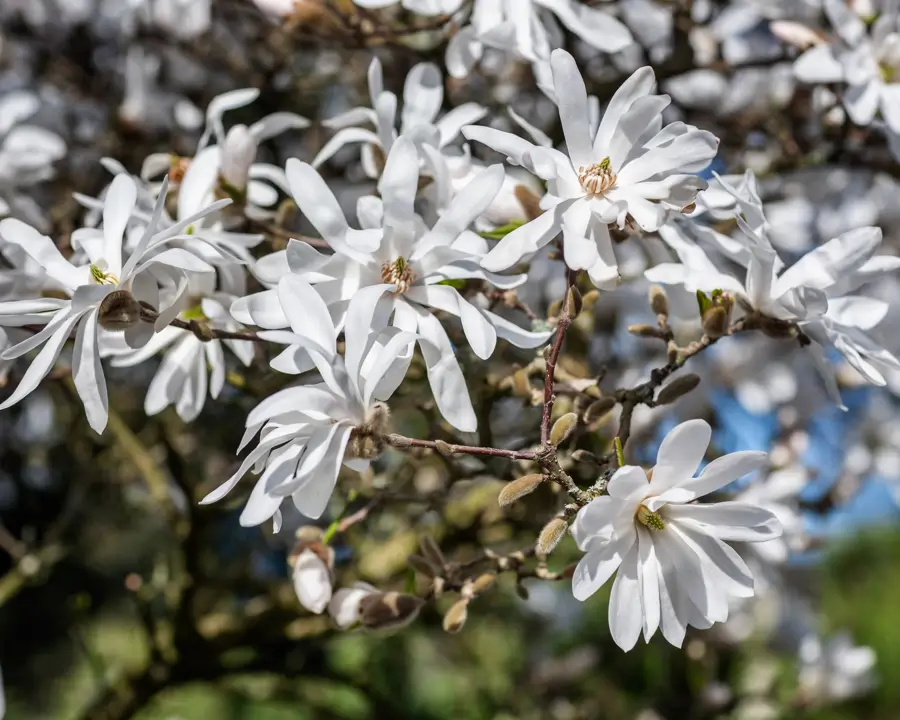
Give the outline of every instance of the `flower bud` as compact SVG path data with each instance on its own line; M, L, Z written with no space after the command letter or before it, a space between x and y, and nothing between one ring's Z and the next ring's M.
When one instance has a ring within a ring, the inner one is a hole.
M221 169L221 178L235 190L244 191L247 185L250 168L256 157L258 146L256 140L245 125L236 125L228 131L222 148Z
M453 453L452 448L450 444L442 440L436 440L434 444L437 451L442 455L447 456L451 456Z
M464 599L460 599L451 606L444 616L443 621L443 628L445 632L452 633L458 633L464 626L467 619L467 614L468 600Z
M332 584L330 568L312 548L304 550L294 559L292 577L295 592L302 606L315 614L321 614L328 605L332 598Z
M141 308L139 303L128 290L115 290L107 295L101 302L99 309L98 321L101 327L110 331L123 331L137 324L141 317Z
M548 555L553 551L560 541L568 528L568 522L562 518L556 517L546 524L539 535L536 546L536 551L539 556L544 556Z
M360 619L360 604L364 597L380 594L376 588L366 583L358 582L348 588L342 588L336 591L328 605L328 613L340 629L346 629L358 623Z
M492 573L484 573L476 578L469 586L471 589L471 593L473 597L481 594L491 587L496 579L496 575Z
M501 507L505 507L535 490L542 483L544 476L538 473L524 476L510 482L502 489L498 497L498 502Z
M657 338L662 338L663 336L662 332L657 327L647 324L633 324L628 326L628 332L638 337Z
M597 456L593 453L584 449L578 449L572 453L571 457L574 461L588 463L599 464Z
M702 326L704 333L712 339L716 339L722 337L728 331L729 315L725 308L718 306L713 306L703 313L702 320Z
M689 373L678 377L660 390L656 400L656 405L666 405L674 402L681 397L692 391L700 382L701 378L697 374Z
M658 285L651 285L649 289L649 301L653 313L657 315L668 316L669 312L668 301L666 294L662 287Z
M424 603L422 599L416 596L392 591L385 593L374 594L364 597L359 604L361 624L370 629L394 629L405 626L415 618Z
M569 317L573 319L579 315L583 307L583 299L580 291L573 284L567 292L566 301L566 306Z
M540 206L540 198L526 186L520 184L515 186L514 191L514 195L521 205L526 217L529 221L535 219L540 216L543 212Z
M600 294L598 290L592 289L583 295L582 301L583 307L589 308L593 306L599 298Z
M599 420L610 412L616 406L616 400L611 397L603 397L590 404L584 412L583 419L586 424L591 424Z
M569 438L577 426L578 422L578 415L573 412L568 412L562 416L556 421L551 429L549 439L550 444L557 446Z
M522 368L512 374L512 385L514 394L520 397L530 397L531 393L531 383L527 373Z

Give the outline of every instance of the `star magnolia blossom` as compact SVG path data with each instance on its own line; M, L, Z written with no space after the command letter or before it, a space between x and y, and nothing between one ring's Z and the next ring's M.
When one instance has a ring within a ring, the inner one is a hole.
M615 473L607 486L608 495L597 497L579 511L571 531L584 555L573 575L573 593L578 600L588 599L616 573L609 605L609 624L613 640L626 652L635 645L642 630L646 642L660 629L667 641L680 648L688 625L702 629L727 619L729 597L752 597L754 580L744 561L725 541L763 542L778 537L782 530L773 512L741 502L695 504L696 500L763 466L768 458L764 452L746 451L728 454L711 462L697 477L693 477L709 445L712 430L704 420L690 420L675 427L662 442L650 477L641 467L624 466Z
M604 11L573 0L475 0L469 23L452 37L447 47L446 62L449 73L458 79L467 76L482 57L486 47L510 53L513 57L537 64L544 63L549 59L551 51L560 44L561 35L553 17L587 44L602 51L612 53L622 50L634 42L627 27Z
M900 29L896 10L881 14L872 25L869 35L864 20L842 0L824 0L824 9L836 34L834 41L830 43L821 42L803 53L794 63L794 74L799 80L809 83L845 83L849 86L841 95L847 112L855 124L865 126L870 125L880 109L892 137L891 148L896 150L900 143L897 137L900 131Z
M155 280L145 271L152 265L161 265L179 274L189 271L212 271L211 267L195 256L179 248L169 248L146 258L149 248L157 249L178 235L188 223L173 226L158 234L157 228L165 193L161 194L154 212L136 248L126 261L123 257L123 235L136 201L136 186L129 176L121 175L114 180L106 196L103 212L103 231L84 245L90 261L77 267L64 258L51 239L18 220L8 219L0 222L0 233L6 242L17 245L42 267L67 298L50 297L0 302L0 326L44 325L43 329L3 352L3 359L17 358L43 345L15 390L0 406L3 410L30 394L50 371L71 333L77 326L72 373L77 391L84 404L90 426L99 434L104 429L108 418L107 393L98 344L101 327L113 331L124 331L126 341L134 347L146 343L155 327L139 320L141 300L154 308L159 307L158 287ZM168 307L160 312L155 324L157 330L165 327L175 315ZM200 217L218 209L229 201L224 201L202 211Z
M887 315L889 303L873 298L851 294L860 287L900 267L900 259L874 255L882 240L881 230L876 227L865 227L845 233L812 250L789 268L778 273L783 264L763 232L755 232L738 216L739 234L727 241L739 240L744 246L744 253L727 253L734 261L746 263L747 271L743 282L728 274L721 272L701 248L661 229L661 235L673 248L682 263L658 265L644 272L648 280L662 284L682 284L690 291L719 289L735 294L751 310L771 318L796 323L815 341L810 348L834 400L840 405L840 397L820 345L832 344L867 381L876 385L886 385L884 374L890 370L900 368L900 361L884 348L872 331ZM708 238L714 243L719 234L710 234Z
M161 351L165 351L162 361L148 388L143 409L148 416L156 415L170 405L174 405L179 417L189 423L198 417L204 406L207 394L215 400L224 387L226 375L225 347L229 348L245 367L250 365L254 356L253 342L231 339L202 341L191 331L169 325L154 335L142 348L132 349L118 336L113 335L104 342L101 355L112 357L111 365L115 367L133 367L146 361ZM227 310L236 298L223 294L216 294L200 299L199 306L181 314L182 319L199 319L212 328L238 333L245 328L231 318Z
M668 96L654 95L655 79L649 66L636 71L615 93L592 139L586 90L573 57L564 51L555 50L551 59L553 78L568 154L532 143L514 135L483 127L465 127L462 132L467 139L480 141L547 181L548 193L541 202L544 214L511 232L481 261L484 268L494 271L505 270L552 241L562 231L565 263L573 270L585 269L596 286L606 290L617 286L619 276L608 225L615 222L622 229L630 217L643 231L656 231L663 224L669 210L679 211L692 204L698 191L706 187L706 182L691 173L703 169L716 154L717 140L712 134L677 122L662 128L662 111L669 103Z
M283 170L277 166L255 162L259 144L291 129L302 129L309 126L308 120L292 112L276 112L265 117L248 127L241 124L233 126L226 134L222 118L225 112L248 105L259 96L258 89L247 88L228 92L214 98L207 107L206 127L198 145L197 153L188 163L179 187L179 215L187 214L223 195L246 202L248 214L257 217L266 217L266 209L277 203L278 193L272 185L284 190L286 186ZM147 177L169 171L172 161L170 155L162 153L149 156L145 161L142 176ZM211 138L215 143L209 144Z
M415 340L414 334L387 329L375 310L381 297L391 286L385 285L368 287L356 293L349 305L344 329L345 351L343 359L337 352L336 342L338 333L325 303L312 287L298 276L288 275L280 281L277 292L300 342L304 343L311 361L322 377L321 383L284 389L265 399L249 414L240 450L259 433L259 444L245 459L235 474L200 502L207 505L226 496L252 466L261 474L239 519L243 526L254 526L274 517L276 529L282 524L279 506L289 495L300 512L314 520L322 515L332 494L342 462L356 470L365 469L375 454L364 441L383 431L387 410L383 404L401 381L407 368L402 358ZM354 433L361 440L353 457L344 455Z
M40 127L22 123L40 109L40 100L31 93L23 91L13 91L0 98L0 215L17 217L44 231L47 225L43 212L23 190L52 177L54 173L52 164L66 154L66 144L59 136Z
M382 65L375 57L369 66L368 79L371 108L357 107L323 122L324 126L339 130L323 147L314 159L312 165L318 167L346 145L352 143L363 143L362 166L368 177L376 178L380 175L385 155L389 154L399 133L395 128L398 102L396 95L384 89ZM441 150L458 137L462 127L479 121L488 113L487 109L473 102L460 105L438 119L444 96L443 77L438 67L432 63L420 63L413 67L404 82L403 105L400 115L399 135L411 137L420 145L426 144ZM356 126L363 123L372 123L375 127L375 132Z
M466 229L489 207L504 181L502 166L489 167L457 194L431 229L413 211L418 183L416 147L411 140L401 136L392 148L379 184L381 199L366 197L359 203L358 214L362 230L350 229L331 190L312 167L293 159L288 162L287 173L295 202L335 252L325 256L304 243L292 242L288 252L260 265L281 265L272 277L292 271L314 284L340 325L345 304L369 286L388 284L392 289L379 300L378 311L398 329L417 334L437 406L446 419L457 429L473 432L477 423L464 378L448 335L432 312L437 309L459 317L470 347L479 358L486 359L493 353L498 336L520 347L536 347L547 341L551 332L529 332L463 297L448 281L479 279L506 290L524 282L525 276L503 276L485 272L477 264L488 248L484 239ZM279 288L243 298L232 307L232 314L241 322L276 330L292 326L295 334L269 333L264 336L290 346L272 365L279 370L296 373L309 367L302 335L306 319L300 311L293 320Z

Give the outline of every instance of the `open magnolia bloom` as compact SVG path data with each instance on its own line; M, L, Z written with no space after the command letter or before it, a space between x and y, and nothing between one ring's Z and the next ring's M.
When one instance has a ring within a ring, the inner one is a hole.
M283 170L277 166L255 162L258 148L261 143L291 129L302 129L310 126L308 120L292 112L275 112L248 126L238 124L225 131L222 117L225 112L248 105L258 97L259 91L253 87L221 94L210 102L206 112L207 124L194 157L187 162L179 187L179 214L188 214L220 197L228 197L245 205L250 217L265 217L271 213L265 209L277 203L278 193L272 185L284 190L286 186ZM170 155L162 153L149 156L144 163L142 175L145 179L170 169L173 160Z
M887 315L889 304L879 299L853 294L858 288L900 267L900 258L875 255L883 237L878 227L866 227L847 232L810 251L790 267L779 271L784 265L762 230L756 232L738 216L739 233L731 237L715 233L700 233L706 242L728 241L720 249L724 255L747 268L744 282L718 269L700 247L689 242L680 234L661 229L660 234L674 250L681 262L660 264L644 272L649 281L667 285L682 285L691 292L722 290L738 299L739 311L798 325L813 341L810 348L833 399L841 404L833 374L824 358L822 345L831 344L871 384L885 385L884 372L900 367L900 361L884 347L873 331ZM743 246L742 252L734 252L735 240Z
M201 340L190 330L169 325L153 335L143 347L136 349L129 347L120 334L110 334L103 338L101 353L103 357L112 357L110 364L115 367L133 367L146 361L158 353L165 353L158 369L148 388L144 403L144 412L149 416L155 415L172 404L182 421L190 422L197 418L204 407L207 395L215 400L224 387L227 369L224 348L228 348L245 367L250 365L254 356L253 342L230 339ZM207 327L238 333L245 329L232 318L228 309L236 297L222 293L212 293L200 299L196 306L180 313L179 318L186 320L201 320Z
M192 254L180 248L171 247L147 256L149 247L158 250L182 231L187 223L158 232L158 221L162 211L163 193L135 249L126 260L123 256L123 235L136 201L136 187L130 177L120 174L113 182L104 201L102 233L85 239L84 248L89 260L77 266L64 258L52 240L31 227L15 219L0 221L0 234L6 242L17 245L45 270L47 277L65 297L43 297L0 302L0 326L44 325L43 329L2 352L3 359L17 358L36 348L41 347L13 394L0 405L0 410L9 407L31 393L50 371L72 331L77 327L72 373L77 391L84 404L90 426L98 433L104 430L108 416L107 393L98 344L99 330L124 331L125 341L135 347L145 344L156 330L164 328L178 312L165 307L159 311L154 325L141 320L143 302L155 310L159 309L158 283L147 271L153 264L182 277L186 271L212 271L211 267ZM221 208L220 203L200 212L202 216Z
M895 7L879 16L868 31L864 20L842 0L823 0L824 10L836 35L831 43L821 41L803 53L794 63L794 74L799 80L809 83L846 83L848 87L841 95L848 114L855 125L870 126L879 110L886 123L892 151L896 154L900 144L900 51L900 18Z
M295 202L335 253L324 256L305 243L292 242L287 251L262 262L271 281L297 274L313 284L340 327L347 304L367 287L388 285L391 291L381 294L376 315L400 330L417 335L438 409L452 426L467 432L476 429L476 418L454 347L434 311L442 311L459 317L471 349L481 359L489 358L499 337L519 347L530 348L544 344L552 332L531 332L468 300L452 285L469 279L480 280L505 290L523 283L525 276L502 276L484 271L478 264L488 247L485 240L468 229L496 197L505 176L501 165L486 169L457 194L430 229L414 210L418 184L418 157L414 142L401 136L393 146L379 184L381 198L363 197L357 209L362 230L350 229L331 190L311 166L293 159L288 161L287 173ZM294 333L265 333L264 337L289 346L272 364L283 372L300 372L311 367L302 338L307 320L303 308L287 307L280 287L238 300L231 309L237 321L273 330L291 327ZM408 365L410 353L403 358Z
M449 73L458 78L466 77L483 56L485 47L509 53L513 58L537 64L548 61L552 49L562 45L562 35L557 20L587 44L604 52L613 53L624 49L634 42L627 27L603 10L572 0L475 0L469 23L452 37L447 47L446 62Z
M718 142L712 134L678 122L662 128L662 112L669 103L669 96L653 94L656 82L651 67L639 68L614 94L595 134L591 137L589 107L585 86L572 55L557 49L551 56L553 79L568 154L532 143L520 137L489 128L472 126L462 129L466 138L486 144L547 182L548 192L541 201L544 214L506 235L482 261L482 267L492 271L505 270L552 241L562 231L565 263L573 270L587 270L592 282L601 289L613 289L620 279L609 230L610 223L623 229L629 220L646 232L657 231L670 210L680 211L693 203L698 191L706 187L705 181L693 174L706 166L715 157Z
M608 483L608 494L594 499L579 511L571 531L584 555L573 575L573 593L578 600L588 599L616 573L609 605L609 624L613 640L625 651L634 647L642 630L646 642L660 629L667 641L680 648L688 626L705 629L728 618L729 597L751 597L754 591L753 578L746 564L725 541L761 542L778 537L782 530L774 513L751 504L732 501L700 504L693 502L764 466L768 456L759 450L730 453L709 463L697 477L693 476L704 457L711 437L711 428L704 420L690 420L675 427L660 444L655 467L648 473L638 466L622 466Z
M354 108L323 122L324 126L339 130L323 147L312 162L313 167L318 167L346 145L353 143L362 143L362 168L370 178L380 177L385 157L389 154L398 136L410 137L419 145L427 145L440 150L457 139L463 126L478 122L487 114L488 110L474 102L466 103L455 108L438 119L444 97L443 78L440 70L434 63L420 63L413 67L405 79L399 131L395 127L397 119L398 100L395 94L384 89L382 65L376 57L369 66L368 80L371 108L361 107ZM369 123L375 126L374 131L357 126Z
M43 212L25 190L38 182L51 178L54 174L53 163L66 154L66 144L58 135L43 128L23 122L36 113L41 105L37 96L27 91L14 91L0 97L0 217L11 216L29 223L43 231L47 229L47 222Z
M369 286L356 293L350 302L344 327L345 357L337 354L337 329L323 300L312 286L296 275L288 275L279 282L278 296L292 319L296 343L302 343L323 382L288 388L265 399L249 414L240 450L259 433L260 441L233 476L201 501L205 504L215 502L228 494L251 467L261 474L239 519L242 526L256 526L274 517L276 527L280 527L280 504L289 495L300 512L314 520L322 515L331 496L342 463L361 471L380 451L380 437L388 420L385 402L403 379L407 365L403 358L416 339L414 334L387 327L385 316L377 311L380 297L391 289L390 285Z

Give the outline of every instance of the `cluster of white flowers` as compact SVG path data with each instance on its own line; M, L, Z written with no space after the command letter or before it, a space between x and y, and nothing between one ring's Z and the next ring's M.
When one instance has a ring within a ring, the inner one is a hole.
M185 422L193 421L226 386L230 354L245 367L260 362L298 382L268 395L248 415L238 452L250 448L235 472L200 502L225 499L251 470L258 477L240 516L240 525L282 527L284 499L310 520L325 516L342 468L364 473L387 446L391 398L420 358L435 405L450 432L475 433L479 422L465 368L494 357L501 340L539 355L562 325L501 309L504 298L527 294L549 249L558 251L571 286L587 280L606 297L622 297L643 278L666 287L665 322L645 334L670 343L667 374L722 337L752 330L799 348L815 362L836 405L843 406L831 349L869 385L898 385L900 365L885 329L891 304L862 290L900 268L900 258L878 254L883 232L871 217L803 255L788 251L771 206L764 207L755 175L701 177L721 150L715 134L683 122L649 66L633 68L602 110L573 55L563 49L562 26L596 51L625 56L641 39L669 37L672 14L655 6L636 38L622 20L642 13L640 0L596 7L569 0L353 0L361 9L390 11L394 5L429 18L448 16L460 26L445 48L449 76L464 79L496 52L531 64L537 86L554 103L565 142L560 148L534 123L510 109L517 132L485 105L470 101L445 111L447 78L433 62L412 66L400 96L387 89L379 59L368 66L369 107L353 107L320 123L332 134L309 163L292 157L282 167L258 159L260 147L277 136L301 135L311 122L292 112L276 112L250 125L225 125L224 114L249 105L259 96L254 88L228 92L209 103L203 134L192 157L153 153L135 175L113 159L103 161L114 177L99 198L76 196L87 212L66 246L44 234L49 226L21 189L48 176L67 148L61 137L23 123L40 104L26 92L0 98L0 318L0 371L17 379L1 410L23 401L53 371L71 339L71 376L91 428L102 434L110 412L104 366L133 367L163 355L143 402L148 416L172 406ZM767 565L785 562L803 530L796 503L798 473L759 450L737 450L704 463L713 431L705 420L692 419L678 425L662 440L653 469L623 464L583 495L567 518L582 558L573 573L572 594L584 601L613 578L608 622L614 641L626 651L660 631L667 641L681 647L688 627L704 629L733 619ZM840 101L854 125L884 127L894 153L900 156L900 23L891 5L869 26L844 0L822 0L833 31L829 36L789 19L773 25L773 35L808 47L792 66L798 81L841 86ZM357 623L361 601L380 592L365 583L332 592L332 566L318 545L304 547L293 561L294 583L303 606L318 614L328 610L341 628ZM210 2L157 0L139 4L144 19L192 38L210 24ZM355 218L325 169L358 144L362 172L376 187L355 199ZM318 237L295 235L277 251L265 243L287 199ZM305 0L254 0L272 18L294 17ZM695 98L717 82L709 75L671 87L672 96ZM755 481L734 500L697 502L750 474ZM746 2L741 28L782 15ZM635 273L634 245L657 235L641 265ZM824 663L822 645L807 651L810 666ZM473 156L488 149L506 160L492 164ZM20 374L14 361L35 354ZM754 552L727 543L760 543Z

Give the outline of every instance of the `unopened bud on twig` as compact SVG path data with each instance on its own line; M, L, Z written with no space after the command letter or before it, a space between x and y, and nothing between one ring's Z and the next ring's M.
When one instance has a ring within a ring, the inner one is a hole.
M568 290L566 298L566 306L569 317L573 319L579 315L583 307L583 299L580 291L573 285Z
M660 390L656 400L656 405L665 405L670 404L693 390L700 382L700 377L696 374L692 373L688 373L677 378Z
M599 420L610 412L616 406L616 400L611 397L604 397L595 401L588 406L584 413L584 422L589 425Z
M647 324L633 324L628 326L628 332L639 337L656 338L658 339L663 337L662 333L657 327Z
M492 586L496 578L496 576L492 573L484 573L476 578L467 588L471 588L471 593L472 597L480 595Z
M702 316L702 327L705 334L713 339L719 338L726 334L728 327L729 319L729 315L725 308L719 306L715 306L708 309Z
M662 287L658 285L651 285L649 289L649 300L652 311L657 315L668 316L669 312L668 301L666 294Z
M449 633L458 633L464 626L467 619L467 614L468 600L464 599L460 599L451 606L444 616L443 621L443 629Z
M141 308L139 303L128 290L115 290L107 295L102 301L99 308L98 321L101 327L109 331L123 331L137 324L141 318Z
M593 306L599 298L600 294L598 290L592 289L583 294L582 302L583 308L589 308Z
M453 453L452 448L450 444L444 441L440 440L436 440L434 444L437 451L441 454L445 456L451 456Z
M524 476L510 482L502 489L498 497L498 502L501 507L505 507L535 490L542 483L544 476L538 473Z
M577 426L578 422L578 415L573 412L568 412L559 418L554 424L551 429L549 437L550 445L558 446L570 437Z
M393 592L373 594L363 598L360 602L360 620L362 625L371 629L392 629L401 627L412 621L417 615L423 604L423 600L417 596Z
M514 394L520 397L530 397L531 393L531 383L527 373L522 368L513 373L512 379L512 383Z
M536 551L539 556L544 556L548 555L553 551L560 541L568 528L568 523L562 518L557 517L553 519L544 526L538 538L536 546Z

